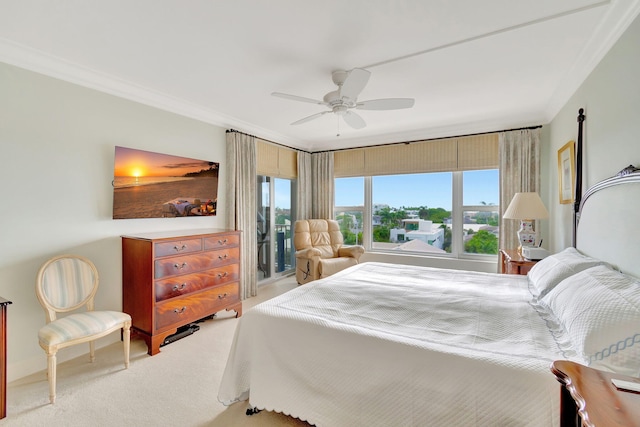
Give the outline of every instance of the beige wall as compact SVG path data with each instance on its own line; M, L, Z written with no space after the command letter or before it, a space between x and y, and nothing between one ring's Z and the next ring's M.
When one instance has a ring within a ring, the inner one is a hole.
M611 176L630 164L640 166L640 72L640 17L635 20L562 109L551 122L547 150L544 159L548 167L548 179L543 179L543 189L549 197L545 201L549 209L551 218L548 225L549 249L555 252L572 245L572 221L573 205L561 205L558 201L557 150L570 140L577 140L577 116L579 108L584 108L586 117L584 129L584 170L583 189Z
M44 312L37 301L34 291L36 273L41 264L51 256L62 253L79 253L94 261L101 275L101 283L97 299L98 308L122 309L120 235L136 232L204 227L224 228L224 209L215 217L158 219L112 220L112 187L114 152L115 145L221 162L218 206L224 206L225 168L225 135L223 129L200 122L0 63L0 174L2 206L0 213L0 295L14 303L8 307L8 381L46 368L46 358L37 341L37 331L45 322ZM66 360L88 352L88 344L60 351L59 360ZM103 346L120 338L117 333L97 343Z

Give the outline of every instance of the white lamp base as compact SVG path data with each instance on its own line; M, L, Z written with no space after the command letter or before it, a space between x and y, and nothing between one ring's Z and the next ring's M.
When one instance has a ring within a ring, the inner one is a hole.
M521 220L521 227L517 232L519 244L519 252L521 255L521 247L526 246L533 247L538 246L538 237L537 233L534 228L534 220Z

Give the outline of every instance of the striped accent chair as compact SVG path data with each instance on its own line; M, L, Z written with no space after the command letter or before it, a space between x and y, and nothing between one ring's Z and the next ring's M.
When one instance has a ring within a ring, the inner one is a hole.
M124 348L125 368L129 367L130 337L131 316L125 313L114 311L94 311L94 298L98 288L99 281L98 272L94 264L87 258L76 255L59 255L44 263L37 274L36 285L36 295L46 314L46 325L40 329L38 335L39 343L47 355L47 371L49 386L50 403L55 403L56 391L56 354L59 349L78 344L89 342L90 358L91 363L95 360L95 340L121 329ZM80 311L81 307L86 307L86 311ZM67 314L58 318L59 313Z

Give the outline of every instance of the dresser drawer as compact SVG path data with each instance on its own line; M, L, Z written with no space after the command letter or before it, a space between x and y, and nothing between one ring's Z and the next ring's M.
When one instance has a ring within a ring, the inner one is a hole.
M200 273L196 273L173 277L168 279L158 280L155 283L155 296L157 302L176 297L206 288L220 285L231 282L237 282L239 279L239 264L229 265L209 270Z
M238 234L231 234L227 235L208 237L204 239L204 250L219 249L223 247L232 246L238 246L240 238Z
M173 257L155 260L155 270L154 279L160 279L166 277L192 273L238 262L239 256L239 246L214 251L210 251L177 257Z
M156 329L161 330L177 324L182 325L200 319L223 309L232 303L239 301L239 286L238 281L224 285L218 286L202 292L198 292L181 297L165 301L156 305Z
M202 239L197 238L195 239L182 240L167 242L161 242L155 243L155 256L158 257L177 255L195 252L202 250Z

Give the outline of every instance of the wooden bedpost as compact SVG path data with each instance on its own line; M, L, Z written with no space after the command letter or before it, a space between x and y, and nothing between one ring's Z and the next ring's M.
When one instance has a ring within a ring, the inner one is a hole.
M573 247L576 247L577 241L577 227L579 220L579 214L582 195L582 162L583 140L583 124L585 119L584 108L579 108L577 119L578 123L578 134L576 148L576 171L575 180L576 178L575 187L574 207L573 224Z

